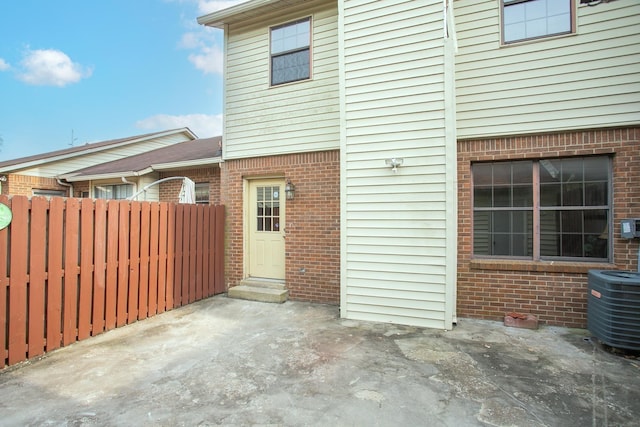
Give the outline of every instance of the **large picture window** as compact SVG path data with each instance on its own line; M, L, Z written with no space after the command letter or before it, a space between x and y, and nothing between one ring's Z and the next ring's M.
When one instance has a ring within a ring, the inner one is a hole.
M608 261L610 257L611 204L610 199L610 160L607 156L487 163L477 163L472 166L473 184L473 247L475 256L506 257L521 257L533 259L554 259Z
M502 0L502 20L503 42L508 43L556 35L573 33L574 29L574 23L573 12L575 8L574 0Z
M271 68L271 85L277 85L311 78L310 77L310 47L311 21L309 17L301 20L271 28L270 40Z

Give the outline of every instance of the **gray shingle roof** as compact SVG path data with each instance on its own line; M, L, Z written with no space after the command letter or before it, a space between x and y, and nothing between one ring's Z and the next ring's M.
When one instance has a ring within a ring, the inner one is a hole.
M64 174L77 180L84 176L91 176L124 173L138 173L150 168L154 165L209 159L217 157L221 157L221 143L222 139L219 135L218 137L205 138L173 144L168 146L125 158L99 164Z
M169 130L139 135L116 139L85 144L64 149L47 152L38 154L4 161L0 162L0 169L7 167L33 162L42 163L50 159L61 157L73 157L73 155L80 156L87 152L105 149L132 141L150 139L157 136L181 132L187 132L195 139L196 136L187 128L180 128Z

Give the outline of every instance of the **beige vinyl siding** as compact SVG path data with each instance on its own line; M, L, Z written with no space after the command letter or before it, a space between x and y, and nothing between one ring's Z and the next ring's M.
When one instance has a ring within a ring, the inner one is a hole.
M81 154L77 156L42 164L32 168L21 170L19 174L47 177L54 177L91 166L143 153L177 143L192 140L184 134L176 134L148 140L141 141L93 153Z
M456 27L460 50L456 58L457 128L458 138L466 138L544 132L573 129L640 124L640 3L636 0L620 0L591 7L583 6L577 8L577 34L548 38L500 47L500 33L499 2L492 0L457 0L455 4Z
M157 184L150 187L144 192L135 199L141 201L159 201L159 191L160 185ZM160 175L156 172L141 176L137 180L137 185L135 189L134 188L134 193L141 190L146 186L158 180ZM130 181L134 181L132 178Z
M448 151L455 150L454 140L449 146L445 118L445 86L442 0L420 1L412 0L392 2L341 1L344 22L343 63L344 80L342 97L343 111L341 159L342 163L342 276L341 313L345 318L379 321L445 329L451 328L452 315L451 296L456 283L447 268L447 263L455 264L455 257L448 260L447 240L455 230L447 230L447 215L455 215L455 211L448 212L450 195L446 165ZM400 157L405 161L395 174L385 164L385 158Z
M226 95L225 101L224 158L228 159L299 152L319 151L339 148L338 62L337 49L337 13L334 1L314 1L302 6L288 8L286 13L279 13L261 17L259 21L244 22L241 26L230 25L227 30L227 56L225 89ZM312 18L312 79L270 87L269 64L269 27L308 16Z

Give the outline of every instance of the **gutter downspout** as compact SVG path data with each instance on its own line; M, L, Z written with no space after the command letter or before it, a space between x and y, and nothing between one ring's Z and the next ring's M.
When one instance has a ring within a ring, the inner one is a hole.
M59 185L64 186L69 188L69 197L74 197L73 192L73 185L70 183L66 182L62 182L62 180L61 179L56 177L56 180Z
M121 180L124 184L132 185L132 188L137 189L137 184L133 182L127 180L125 176L123 176L122 175ZM145 194L145 201L146 199L146 192Z

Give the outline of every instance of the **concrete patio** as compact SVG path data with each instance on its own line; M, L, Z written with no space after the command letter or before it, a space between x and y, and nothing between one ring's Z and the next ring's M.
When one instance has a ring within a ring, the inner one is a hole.
M608 353L590 341L588 331L546 327L535 331L506 327L497 322L462 319L452 332L339 319L338 307L294 302L271 304L239 300L218 296L101 335L54 352L36 360L0 371L0 426L47 425L94 426L297 425L340 426L637 426L640 418L640 361Z

